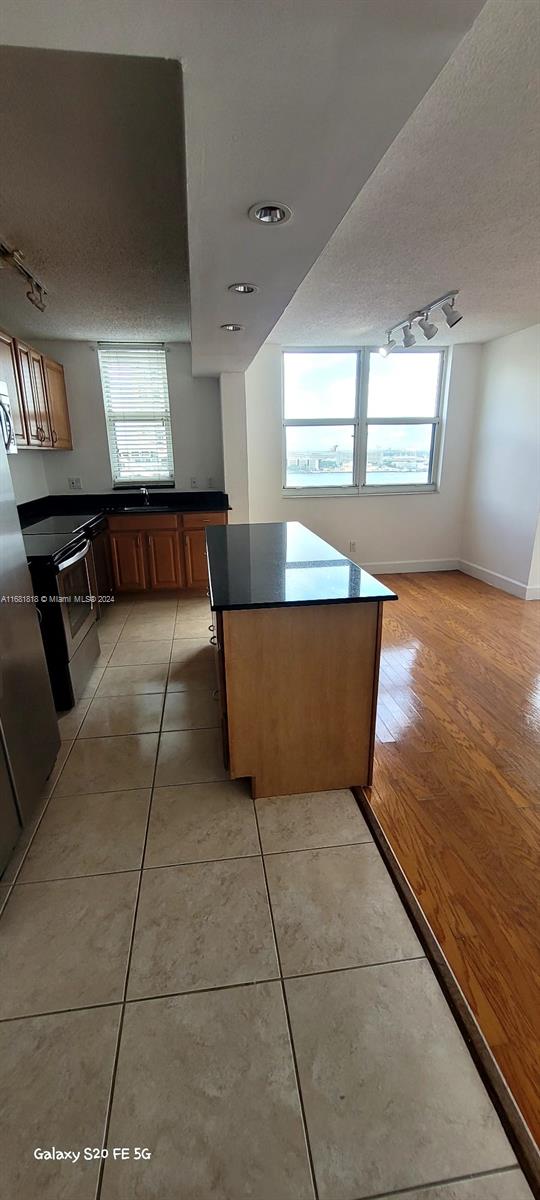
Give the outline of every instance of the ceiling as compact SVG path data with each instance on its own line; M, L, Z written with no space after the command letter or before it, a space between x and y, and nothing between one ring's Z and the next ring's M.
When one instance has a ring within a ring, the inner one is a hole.
M540 40L540 6L528 0L490 0L467 35L369 179L298 291L270 337L283 344L312 346L380 342L387 326L451 288L460 288L458 305L465 317L450 333L445 324L435 342L484 341L533 324L540 319L540 74L538 51Z
M246 369L356 196L483 6L478 0L306 0L102 0L24 0L3 0L2 37L8 45L174 59L183 64L193 368L197 374ZM181 123L178 103L173 101L164 117L166 127L139 143L139 183L146 200L125 191L123 177L112 160L102 186L115 212L125 212L126 228L121 239L123 269L146 277L139 292L147 317L134 302L132 286L117 302L117 319L125 337L168 337L172 322L178 339L186 335L178 289L186 284L181 263L177 290L165 262L164 249L176 255L184 221L182 188L163 184L157 151L167 139L170 155L177 156ZM92 263L103 242L93 236L92 214L87 203L81 218L64 197L64 177L55 170L27 203L29 230L10 204L3 217L36 269L42 261L44 282L51 288L49 336L93 337L104 314L101 291L91 279ZM55 270L62 271L62 233L73 248L72 222L83 235L79 263L81 297L90 294L91 313L82 318L70 302L71 318L54 321L65 301L55 291ZM283 229L259 227L245 218L249 205L263 199L290 204L294 217ZM97 108L101 139L105 124L117 145L121 139L114 106L97 87L84 105L84 121L92 124L87 109ZM77 158L77 125L67 103L56 108L58 141L74 139L70 158ZM260 286L258 294L248 299L228 295L227 284L244 277ZM149 266L141 229L160 242ZM246 326L241 335L223 334L219 324L235 319ZM31 106L37 122L42 102L48 110L48 99L39 95ZM106 220L107 205L98 186L93 192ZM36 192L36 174L28 163L26 182ZM133 220L129 205L143 209L147 219ZM35 240L36 212L43 220L39 246ZM17 130L19 112L10 110L8 125ZM153 91L145 88L149 113L155 110ZM46 144L39 159L45 177L47 173ZM52 232L56 254L53 263L47 239ZM141 271L134 265L142 253Z
M2 127L2 184L0 190L0 238L23 252L28 266L45 285L49 293L47 310L42 314L26 300L27 285L17 272L4 270L0 273L0 323L22 337L110 339L188 340L190 332L186 202L180 65L172 61L1 47L0 52L0 103L5 118Z

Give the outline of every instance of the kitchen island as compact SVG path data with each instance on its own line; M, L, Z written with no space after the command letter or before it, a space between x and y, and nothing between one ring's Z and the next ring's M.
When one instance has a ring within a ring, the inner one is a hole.
M370 785L372 777L374 740L383 604L397 595L298 522L283 523L230 525L211 528L206 531L211 607L215 615L215 633L224 751L231 778L250 777L253 797Z

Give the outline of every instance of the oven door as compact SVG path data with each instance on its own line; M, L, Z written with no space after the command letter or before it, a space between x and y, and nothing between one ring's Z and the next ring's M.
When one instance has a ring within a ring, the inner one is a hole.
M58 565L57 583L68 654L68 660L70 660L84 639L89 630L96 620L96 601L92 586L89 561L91 554L91 543L87 540L84 545L69 558Z

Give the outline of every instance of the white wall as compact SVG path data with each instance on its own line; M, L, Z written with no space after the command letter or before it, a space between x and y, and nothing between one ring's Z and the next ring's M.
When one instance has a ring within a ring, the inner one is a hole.
M540 326L534 326L486 344L482 350L477 417L474 432L465 514L462 557L468 569L479 577L522 596L528 595L540 504Z
M45 454L38 450L26 450L13 455L9 455L8 460L14 489L15 499L18 504L37 499L48 494L48 486L43 462Z
M70 451L40 452L24 450L19 457L33 461L23 468L25 478L34 475L36 490L44 472L45 488L35 494L68 492L68 476L81 476L83 492L108 491L112 486L107 438L97 353L92 344L75 341L33 341L36 348L49 354L64 365L74 449ZM181 343L171 343L167 348L167 366L171 412L171 422L176 489L191 490L191 477L196 478L199 489L223 488L223 463L219 383L217 379L191 376L191 346Z
M475 345L454 346L450 364L441 485L439 492L419 495L310 498L282 498L281 491L281 353L279 346L267 344L259 352L246 374L247 436L249 467L249 520L254 521L301 521L361 564L380 571L384 569L433 569L456 565L460 558L465 489L476 394L480 348ZM349 541L356 541L356 552L349 551ZM227 487L233 490L233 483L226 477Z
M249 469L247 439L247 424L245 378L244 373L223 373L220 377L224 472L230 490L228 492L231 509L229 518L232 523L249 522Z

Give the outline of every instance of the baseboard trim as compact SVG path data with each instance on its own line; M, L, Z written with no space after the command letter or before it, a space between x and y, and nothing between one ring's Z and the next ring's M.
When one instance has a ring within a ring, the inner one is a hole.
M472 576L489 585L525 600L528 599L540 598L529 594L536 591L540 593L540 589L531 589L525 584L504 575L491 571L476 564L465 561L461 561L458 565L463 572Z
M437 559L435 560L407 560L388 562L381 562L361 563L362 568L374 575L447 571L460 571L473 577L491 586L525 600L540 600L540 587L527 585L504 575L491 571L476 564L457 559Z
M362 567L369 572L376 575L386 573L394 574L401 573L415 573L459 570L461 565L458 559L440 559L436 560L417 560L390 562L362 563Z

